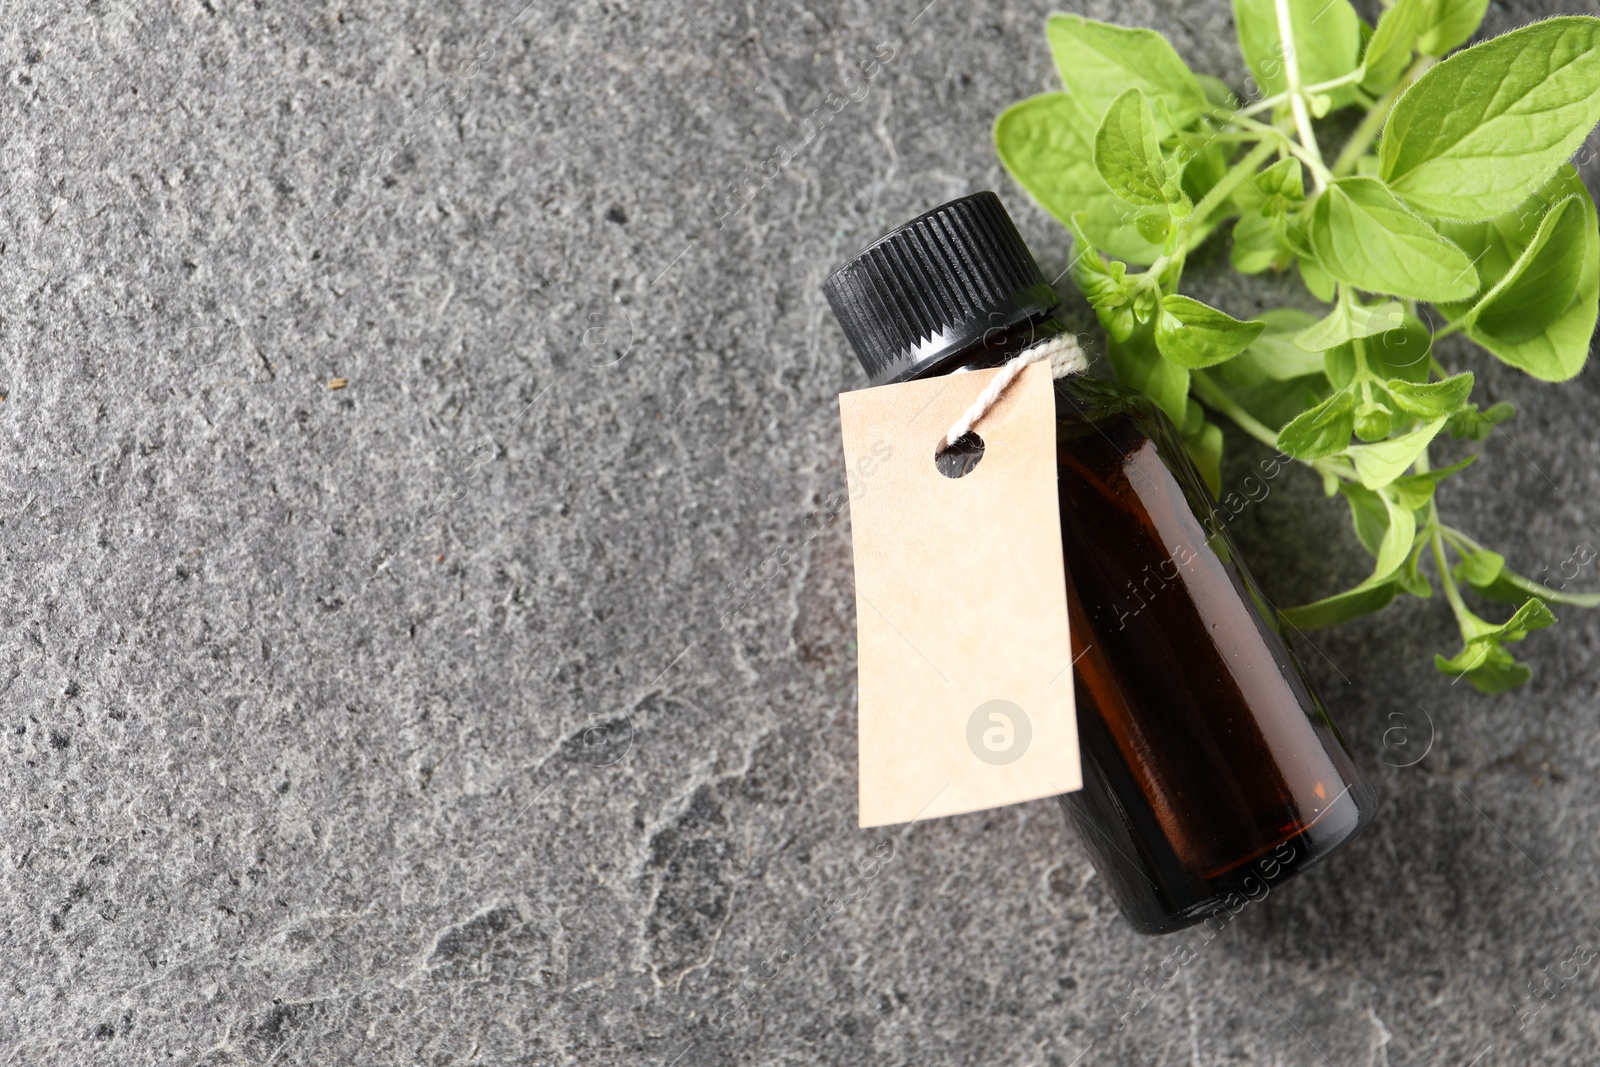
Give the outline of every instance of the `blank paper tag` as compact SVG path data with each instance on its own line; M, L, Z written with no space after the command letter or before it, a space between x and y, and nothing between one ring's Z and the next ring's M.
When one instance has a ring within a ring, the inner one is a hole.
M1031 364L975 428L986 448L976 467L960 479L945 478L936 467L933 450L945 431L971 404L997 371L970 372L841 394L841 421L847 465L857 601L859 721L859 822L866 827L986 809L1078 789L1081 784L1056 483L1054 400L1049 366Z

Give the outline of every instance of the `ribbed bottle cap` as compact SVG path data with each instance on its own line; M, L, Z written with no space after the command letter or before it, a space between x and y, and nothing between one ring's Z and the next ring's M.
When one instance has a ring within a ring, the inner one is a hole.
M951 201L893 230L838 268L823 284L825 296L874 386L907 380L952 353L981 341L989 330L1007 327L1046 311L1059 303L996 194L986 191Z

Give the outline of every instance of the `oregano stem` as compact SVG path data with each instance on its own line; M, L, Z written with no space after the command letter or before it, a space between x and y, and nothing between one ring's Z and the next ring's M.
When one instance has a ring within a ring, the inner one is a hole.
M1191 225L1200 225L1218 205L1222 202L1271 155L1278 150L1277 145L1264 139L1235 164L1202 199L1196 206L1187 223Z
M1324 183L1332 177L1319 155L1314 155L1282 130L1277 127L1231 113L1223 113L1233 121L1265 138L1270 138L1283 150L1297 157L1312 173L1318 183Z
M1275 0L1275 8L1283 50L1286 87L1301 144L1316 161L1313 176L1317 191L1321 191L1325 186L1323 175L1327 173L1313 129L1301 81L1291 15L1287 0Z
M1190 374L1191 385L1194 391L1209 407L1228 418L1247 434L1281 454L1277 433L1257 419L1231 398L1202 370L1192 370ZM1330 475L1345 481L1354 481L1354 474L1333 463L1322 460L1306 460L1288 457L1324 475Z
M1365 70L1359 66L1357 69L1337 78L1304 87L1303 92L1312 95L1325 92L1360 80L1365 74ZM1289 94L1286 92L1273 95L1242 109L1239 114L1252 115L1278 106L1290 100Z
M1525 579L1508 571L1512 584L1531 596L1535 596L1550 603L1586 608L1600 607L1600 593L1565 593L1551 588L1547 583L1533 579ZM1473 553L1490 551L1457 528L1441 525L1442 536L1463 556Z
M1453 527L1441 525L1441 530L1447 542L1459 552L1463 554L1485 550L1483 546L1459 530Z
M1430 530L1429 537L1433 555L1439 572L1440 581L1445 591L1446 597L1459 624L1465 630L1466 620L1472 614L1464 601L1452 575L1445 553L1441 530L1438 524L1435 510L1430 517Z
M1270 447L1277 448L1277 434L1246 411L1222 391L1202 370L1191 371L1190 380L1195 390L1207 404L1236 423L1246 433Z
M1467 606L1454 579L1444 549L1443 526L1439 518L1437 501L1430 498L1428 504L1427 533L1439 574L1440 582L1465 640L1469 632L1469 620L1476 622L1476 617ZM1427 474L1431 468L1426 446L1419 455L1414 466L1415 473Z

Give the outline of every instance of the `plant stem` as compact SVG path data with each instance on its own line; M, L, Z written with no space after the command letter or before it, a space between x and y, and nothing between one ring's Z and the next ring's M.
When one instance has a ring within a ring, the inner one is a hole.
M1271 138L1279 148L1299 158L1312 173L1315 180L1325 184L1332 176L1321 159L1320 155L1314 155L1279 128L1237 115L1229 115L1229 120L1237 123L1246 129L1257 133L1264 138Z
M1237 113L1241 116L1248 116L1257 114L1263 111L1270 110L1288 101L1287 93L1279 93L1261 100L1256 103L1240 109Z
M1186 225L1199 225L1247 178L1253 175L1255 171L1267 158L1277 150L1277 145L1264 140L1237 162L1198 203L1187 221Z
M1393 104L1411 83L1437 61L1435 57L1421 56L1384 95L1379 98L1346 143L1332 167L1332 172L1336 177L1351 173L1360 159L1382 130Z
M1278 448L1277 433L1258 420L1234 401L1213 382L1204 371L1191 371L1191 383L1196 393L1210 406L1233 421L1249 435L1274 449Z
M1445 538L1451 545L1459 551L1464 549L1468 551L1482 551L1484 547L1458 529L1443 525L1442 531Z
M1468 620L1475 618L1465 603L1451 573L1444 549L1441 527L1438 521L1436 506L1430 505L1429 525L1430 529L1429 537L1440 580L1453 612L1464 635L1467 630Z
M1283 46L1286 87L1300 142L1317 164L1313 169L1313 176L1318 192L1326 185L1323 176L1327 173L1315 136L1305 98L1305 91L1301 84L1292 20L1287 0L1274 0L1280 38Z
M1448 564L1444 549L1443 534L1444 528L1440 522L1436 500L1430 499L1428 504L1427 531L1442 586L1465 639L1469 631L1469 621L1479 622L1465 603ZM1425 474L1431 469L1427 448L1423 448L1415 463L1414 469L1417 474Z
M1328 81L1303 87L1306 94L1317 94L1358 81L1366 74L1363 68L1359 67L1345 75ZM1290 95L1286 92L1273 95L1242 109L1239 114L1251 115L1277 107L1290 99Z
M1277 433L1257 419L1228 396L1203 370L1192 370L1190 374L1191 385L1194 391L1209 407L1228 418L1247 434L1281 454ZM1355 481L1354 471L1329 459L1309 460L1295 459L1323 476L1332 476L1344 481Z
M1531 596L1535 596L1548 602L1584 608L1600 607L1600 593L1566 593L1553 589L1543 582L1520 576L1506 569L1503 573L1511 583ZM1448 526L1442 526L1441 531L1445 539L1463 556L1471 553L1488 551L1484 546L1459 530Z

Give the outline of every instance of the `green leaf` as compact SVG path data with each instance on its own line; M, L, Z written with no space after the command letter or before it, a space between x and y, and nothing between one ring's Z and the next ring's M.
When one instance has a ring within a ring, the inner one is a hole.
M1439 482L1469 465L1477 457L1474 455L1448 467L1417 474L1410 474L1397 478L1384 490L1403 506L1414 511L1427 507L1433 496Z
M1370 444L1352 445L1347 449L1360 483L1370 489L1377 489L1392 482L1407 470L1442 428L1446 420L1438 417L1410 432L1391 439Z
M1333 181L1315 204L1309 236L1318 261L1333 277L1361 289L1420 300L1441 301L1460 299L1477 291L1477 273L1469 258L1425 221L1402 205L1382 182L1372 178L1350 177Z
M1523 640L1531 631L1548 627L1557 623L1557 618L1542 599L1530 598L1503 624L1484 624L1485 628L1470 636L1471 640L1491 639L1514 642Z
M1364 75L1361 82L1362 87L1371 93L1382 93L1394 84L1409 64L1422 22L1428 14L1426 9L1437 0L1398 0L1381 15L1364 57Z
M1468 581L1479 595L1497 601L1519 604L1531 596L1548 603L1559 603L1588 608L1600 607L1600 593L1569 593L1553 589L1541 583L1518 574L1502 566L1487 583L1471 579L1475 572L1467 570L1467 564L1473 557L1469 556L1467 561L1455 568L1457 577ZM1485 551L1473 554L1498 558L1498 554Z
M1436 668L1448 675L1467 678L1475 687L1487 693L1500 693L1523 684L1531 675L1531 670L1513 659L1502 643L1522 641L1532 630L1553 626L1557 619L1542 599L1532 598L1523 603L1506 623L1492 624L1468 612L1460 619L1465 647L1450 660L1438 655L1435 659Z
M1229 258L1236 269L1245 274L1256 274L1269 269L1283 270L1294 260L1295 253L1283 239L1282 222L1253 212L1242 215L1235 223L1232 232L1233 240Z
M1218 367L1213 376L1230 399L1265 426L1273 427L1285 425L1310 407L1319 403L1331 393L1326 380L1320 373L1283 381L1259 378L1239 385L1228 380L1232 373L1247 357L1243 355Z
M1302 257L1298 262L1298 268L1302 281L1308 290L1316 299L1325 303L1333 300L1336 294L1336 284L1333 278L1319 265L1312 259Z
M1386 488L1378 495L1388 514L1388 524L1378 548L1373 575L1369 578L1368 582L1377 582L1387 579L1402 567L1411 553L1416 535L1416 522L1414 510L1399 500L1391 489Z
M1369 373L1380 381L1398 379L1406 382L1419 384L1427 382L1429 374L1433 332L1416 315L1406 314L1400 328L1387 330L1364 341L1364 351ZM1471 376L1467 378L1470 389Z
M1367 551L1376 557L1389 529L1389 509L1382 497L1376 492L1355 483L1341 482L1338 487L1339 493L1345 497L1351 509L1353 525L1358 538Z
M1181 366L1193 369L1213 366L1233 358L1253 342L1265 328L1265 322L1243 322L1192 298L1175 294L1164 297L1155 332L1156 343L1162 355Z
M1600 234L1596 230L1594 204L1585 196L1571 198L1548 216L1535 239L1502 282L1489 292L1469 316L1462 332L1504 361L1546 381L1565 381L1577 375L1588 358L1600 295Z
M1402 314L1396 326L1359 339L1367 373L1361 380L1385 384L1394 379L1421 384L1428 378L1430 365L1431 334L1427 326L1414 315ZM1325 355L1325 372L1334 386L1341 388L1357 380L1356 341L1352 340L1329 350Z
M1430 481L1435 484L1463 470L1474 463L1479 458L1477 453L1473 453L1454 463L1444 467L1432 469L1426 472L1410 475L1397 480L1397 484L1404 482L1413 482Z
M1139 88L1150 98L1160 98L1176 122L1184 126L1210 107L1204 87L1162 35L1151 29L1126 28L1073 15L1055 14L1047 21L1047 37L1062 83L1096 122L1119 93L1128 88Z
M1182 181L1185 192L1195 199L1201 198L1225 176L1228 170L1229 152L1224 149L1230 147L1214 141L1214 131L1206 124L1201 133L1185 135L1181 150L1184 157Z
M1196 77L1202 86L1206 100L1215 106L1234 111L1240 106L1240 101L1230 86L1219 78L1205 73L1197 73Z
M1391 580L1372 584L1365 583L1345 592L1301 606L1280 611L1280 618L1288 624L1301 629L1314 629L1337 624L1380 610L1390 603L1398 591L1398 585Z
M1265 203L1265 198L1253 182L1249 181L1239 182L1231 193L1229 199L1231 203L1230 212L1237 214L1259 214Z
M1341 390L1299 415L1278 432L1278 447L1293 458L1306 460L1318 458L1342 451L1347 447L1354 429L1354 400L1349 390Z
M1575 168L1566 165L1535 196L1508 215L1462 228L1470 252L1486 264L1484 278L1498 306L1499 296L1506 293L1505 314L1495 314L1486 325L1481 319L1469 319L1463 332L1503 361L1545 381L1564 381L1576 375L1586 362L1600 307L1600 229L1595 206ZM1562 311L1535 336L1521 337L1538 321L1547 316L1552 305L1543 301L1537 284L1520 285L1512 273L1524 266L1531 276L1554 278L1564 287L1564 272L1571 268L1577 227L1581 227L1583 248L1573 295ZM1514 311L1520 305L1529 309L1530 321L1520 323ZM1445 311L1458 318L1470 312L1457 305ZM1559 207L1563 217L1550 222ZM1576 199L1576 211L1566 201ZM1479 303L1489 304L1490 294ZM1530 256L1542 236L1541 246Z
M1488 0L1429 0L1424 6L1426 10L1418 25L1420 38L1416 47L1425 55L1443 56L1470 39L1481 23L1487 8Z
M1182 425L1185 419L1189 380L1189 371L1162 357L1149 333L1141 333L1127 339L1111 338L1107 350L1110 363L1119 381L1144 393L1178 425Z
M1474 384L1474 375L1470 372L1464 372L1436 382L1421 384L1398 378L1388 381L1386 388L1402 411L1410 415L1425 419L1433 419L1453 414L1466 403Z
M1221 428L1203 420L1198 430L1191 434L1183 434L1183 440L1186 448L1214 497L1221 495L1221 470L1220 466L1224 440Z
M1519 257L1532 241L1550 210L1571 196L1586 194L1586 188L1574 168L1569 165L1561 168L1531 196L1512 210L1492 218L1475 222L1441 220L1436 224L1439 230L1472 258L1478 269L1482 291L1492 288L1507 275ZM1473 300L1441 304L1440 308L1452 320L1461 318L1470 310Z
M1468 554L1455 570L1456 577L1476 588L1483 588L1493 586L1500 576L1505 566L1505 556L1485 549Z
M1407 323L1403 305L1393 300L1378 305L1364 306L1351 302L1340 301L1327 316L1295 337L1295 342L1309 352L1324 352L1358 338L1366 338L1402 328Z
M1474 454L1452 465L1422 473L1405 475L1396 479L1388 488L1403 505L1416 510L1427 506L1439 482L1469 465L1478 457Z
M1070 266L1075 282L1091 304L1097 308L1128 303L1132 299L1133 287L1126 281L1126 264L1113 260L1108 263L1101 255L1084 229L1086 214L1080 212L1067 221L1074 238L1074 257Z
M1509 620L1494 629L1491 634L1505 640L1517 641L1523 639L1530 631L1549 627L1558 621L1545 602L1537 598L1533 598L1524 603Z
M1119 259L1139 264L1150 264L1161 254L1161 247L1147 240L1137 231L1137 211L1114 195L1097 173L1092 159L1097 122L1067 93L1038 95L1011 106L996 119L995 142L1001 161L1011 175L1047 211L1067 225L1075 213L1083 213L1083 228L1094 244Z
M1519 204L1567 160L1600 118L1600 18L1572 16L1538 22L1468 48L1430 69L1398 99L1389 117L1380 147L1381 175L1410 206L1431 217L1468 220L1489 218Z
M1133 304L1134 313L1139 323L1151 323L1159 310L1160 292L1149 288L1141 287L1135 290Z
M1136 230L1147 240L1156 244L1163 243L1170 232L1174 221L1168 213L1161 213L1151 212L1136 217Z
M1093 159L1101 178L1115 195L1131 203L1143 206L1161 206L1181 202L1183 195L1160 150L1155 120L1143 92L1135 87L1122 93L1111 103L1095 135Z
M1377 442L1386 439L1390 433L1394 423L1393 415L1386 405L1374 399L1359 403L1355 411L1354 431L1358 439L1364 442Z
M1524 341L1544 333L1571 303L1581 277L1587 245L1586 220L1579 196L1570 196L1547 214L1532 240L1511 268L1478 302L1466 316L1468 324L1488 335L1510 341Z
M1411 553L1394 578L1402 590L1420 598L1430 598L1433 594L1432 586L1427 576L1420 571L1420 559L1427 540L1419 536Z
M1297 210L1305 200L1302 166L1299 160L1292 156L1281 160L1253 177L1253 183L1264 199L1260 211L1263 216L1290 214Z
M1329 395L1328 383L1321 370L1321 355L1302 350L1290 339L1313 319L1309 313L1296 309L1280 308L1262 312L1257 318L1265 324L1265 329L1243 353L1218 367L1211 378L1234 402L1266 426L1282 426Z
M1474 586L1475 591L1484 598L1505 603L1520 604L1533 590L1521 588L1510 580L1511 572L1504 571L1495 581L1483 586Z
M1440 672L1453 677L1465 677L1476 689L1489 695L1498 695L1519 687L1531 679L1532 669L1518 661L1497 644L1485 643L1470 643L1455 657L1450 660L1436 654L1435 665Z
M1435 660L1436 668L1444 674L1457 676L1466 675L1485 664L1492 652L1496 651L1497 647L1488 642L1464 643L1462 651L1448 660L1437 654ZM1497 649L1504 655L1504 649Z
M1281 38L1275 0L1234 0L1235 20L1240 47L1263 94L1276 95L1287 90L1285 56L1294 55L1303 85L1316 84L1345 76L1358 68L1361 48L1361 20L1347 0L1276 0L1285 4L1292 25L1293 47L1288 49ZM1341 104L1352 98L1347 90L1334 94L1333 104Z
M1481 441L1487 438L1493 431L1494 427L1514 417L1515 409L1510 403L1498 402L1485 411L1481 411L1471 404L1452 415L1447 422L1447 428L1453 437Z
M1101 325L1114 340L1125 340L1139 327L1134 308L1135 287L1126 280L1126 265L1117 260L1105 261L1083 230L1084 215L1080 212L1068 222L1074 238L1074 254L1069 267L1074 282L1092 306Z
M1264 327L1257 337L1237 359L1228 364L1228 369L1240 369L1245 376L1255 372L1254 381L1269 379L1284 381L1322 372L1323 363L1320 353L1308 352L1293 340L1312 320L1311 314L1298 309L1278 308L1262 312L1258 319ZM1237 376L1233 379L1241 384L1249 384L1248 380Z

